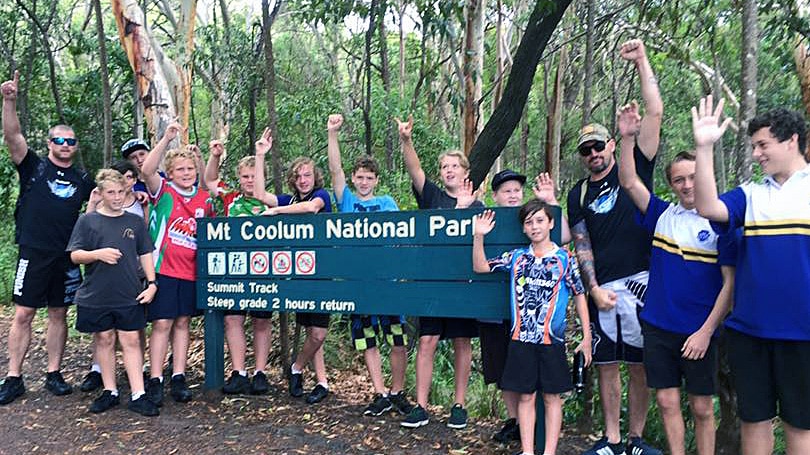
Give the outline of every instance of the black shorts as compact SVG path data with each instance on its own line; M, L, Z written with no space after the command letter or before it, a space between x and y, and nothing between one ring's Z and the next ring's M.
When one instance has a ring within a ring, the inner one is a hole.
M273 315L273 311L263 311L259 310L255 311L249 310L223 310L224 316L231 316L236 315L245 316L249 315L253 318L262 319L270 319Z
M469 338L474 338L478 336L478 325L477 321L473 319L453 318L431 317L419 317L419 336L440 336L440 339Z
M389 347L400 346L406 346L408 338L405 331L406 321L403 316L390 316L382 315L378 316L356 315L351 315L350 320L351 336L355 349L359 351L364 351L368 349L377 347L378 344L377 339L378 335L382 335Z
M147 305L147 320L150 322L163 319L175 319L182 316L197 316L202 315L202 311L196 309L196 283L192 281L174 278L158 274L156 279L158 287L158 290L152 302Z
M13 285L13 302L18 305L31 308L58 307L66 307L73 304L75 294L82 281L81 273L79 267L71 262L68 253L47 251L20 246L15 278Z
M712 339L703 358L696 360L683 359L681 349L688 336L661 329L647 323L641 322L644 336L644 366L646 374L648 387L655 389L680 388L683 379L687 393L694 395L715 395L717 387L717 372L718 368L717 345L716 340Z
M566 357L565 346L561 343L547 345L522 342L512 340L509 344L506 362L501 384L501 389L526 394L531 394L537 391L549 394L559 394L573 390L571 375Z
M296 313L296 322L300 325L307 327L314 327L327 329L329 326L331 313Z
M728 344L728 354L733 383L737 393L738 413L742 421L751 423L769 420L778 415L787 423L794 427L805 430L810 430L810 341L793 341L758 338L728 328L726 332Z
M503 375L509 343L510 343L509 330L509 323L505 322L499 323L483 322L479 321L479 331L483 376L485 384L493 384L498 383Z
M131 306L102 308L82 306L77 306L76 330L85 333L95 333L102 332L114 329L124 331L138 331L144 329L146 325L146 311L143 305L129 305Z

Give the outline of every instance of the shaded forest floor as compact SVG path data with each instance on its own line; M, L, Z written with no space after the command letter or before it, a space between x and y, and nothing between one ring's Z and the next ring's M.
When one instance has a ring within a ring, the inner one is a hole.
M431 408L432 421L428 426L414 431L399 427L400 417L394 414L374 418L361 416L370 394L365 371L330 371L332 394L321 404L311 406L286 394L286 384L276 368L270 376L271 392L263 396L225 396L219 391L202 391L202 355L192 355L188 378L195 394L194 400L187 404L175 404L168 395L159 417L145 418L126 410L129 392L120 364L118 380L122 398L121 406L99 415L89 413L88 407L96 395L79 392L78 387L89 365L89 336L73 336L69 338L62 370L66 380L74 386L74 393L65 397L54 397L43 388L46 357L44 342L44 323L38 318L32 340L32 346L23 368L27 393L13 403L0 408L3 418L0 427L0 453L121 453L208 454L230 453L311 454L511 454L519 452L519 445L503 446L492 441L491 436L502 425L498 418L476 418L463 430L450 430L444 424L448 409ZM0 313L0 375L8 370L7 340L13 309L5 306ZM593 442L590 438L564 433L558 451L560 455L578 454ZM202 339L192 340L192 352L201 352Z

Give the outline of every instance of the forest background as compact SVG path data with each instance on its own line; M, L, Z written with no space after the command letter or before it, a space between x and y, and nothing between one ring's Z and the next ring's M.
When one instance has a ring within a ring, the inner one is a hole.
M744 128L756 112L779 106L805 111L810 104L807 1L703 0L645 1L545 0L244 0L91 0L12 0L0 5L0 78L9 79L16 69L21 73L18 108L23 131L33 149L44 151L48 127L61 122L73 126L80 141L79 163L93 172L120 157L117 147L133 136L155 143L170 120L178 116L188 128L186 140L206 147L211 138L227 139L228 156L222 169L233 183L236 161L249 153L265 125L273 128L274 140L269 173L274 191L281 192L284 164L301 155L310 156L326 170L326 118L331 113L341 112L347 120L340 137L345 167L361 154L373 154L383 166L378 194L391 194L404 210L416 208L399 149L394 117L415 116L414 142L428 176L437 177L437 154L455 148L470 152L476 184L491 170L510 168L531 176L547 170L555 177L561 200L574 182L585 175L574 150L579 126L594 120L615 131L615 109L640 95L634 67L619 58L619 45L630 38L643 38L665 105L659 163L692 146L689 110L704 94L715 93L726 99L726 114L736 119L716 150L718 180L723 188L757 177ZM566 421L589 433L600 420L595 389L566 405ZM14 168L5 150L0 157L0 218L11 226L18 185ZM16 254L12 228L0 231L0 302L9 302ZM732 398L724 375L724 388L717 406L722 428L717 445L735 454L736 429ZM503 411L475 373L470 400L472 415L487 415ZM448 396L452 391L450 350L441 352L435 396ZM656 193L671 200L659 164L655 179ZM653 439L663 446L661 425L651 413Z

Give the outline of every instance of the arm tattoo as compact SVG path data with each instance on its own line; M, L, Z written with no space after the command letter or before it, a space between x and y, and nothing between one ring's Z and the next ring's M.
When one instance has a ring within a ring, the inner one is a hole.
M574 243L576 255L579 262L579 267L586 289L589 290L594 286L598 286L595 270L593 252L590 239L586 225L585 220L581 220L575 225L571 227L571 232Z

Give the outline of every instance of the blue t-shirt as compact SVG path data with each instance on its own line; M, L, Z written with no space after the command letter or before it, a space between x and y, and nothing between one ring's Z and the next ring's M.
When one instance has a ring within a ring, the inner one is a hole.
M338 210L343 213L367 212L388 211L399 211L398 206L391 196L386 195L380 196L375 196L367 200L360 200L347 186L343 191L342 198L338 203Z
M717 232L724 233L743 227L743 235L740 242L735 282L735 303L733 311L726 324L729 328L760 338L804 341L810 341L810 257L810 165L794 174L781 185L768 176L762 184L747 183L720 196L720 200L727 206L729 223L711 223Z
M331 198L328 192L322 188L318 188L311 193L305 198L300 198L297 194L295 195L283 194L277 195L278 205L281 206L287 206L296 203L309 201L315 198L320 198L324 203L324 207L317 213L328 213L332 211Z
M542 256L536 256L531 246L506 252L497 258L487 259L491 271L509 272L510 277L511 327L510 336L512 340L538 344L564 343L566 323L566 307L571 296L584 293L576 258L566 250L555 245L554 249Z
M645 215L638 213L640 225L653 234L652 248L646 302L640 314L641 319L658 328L685 335L693 333L701 327L713 308L723 283L720 265L734 265L736 261L735 239L733 235L717 235L712 229L708 220L698 215L695 209L688 210L679 204L675 205L651 195Z

